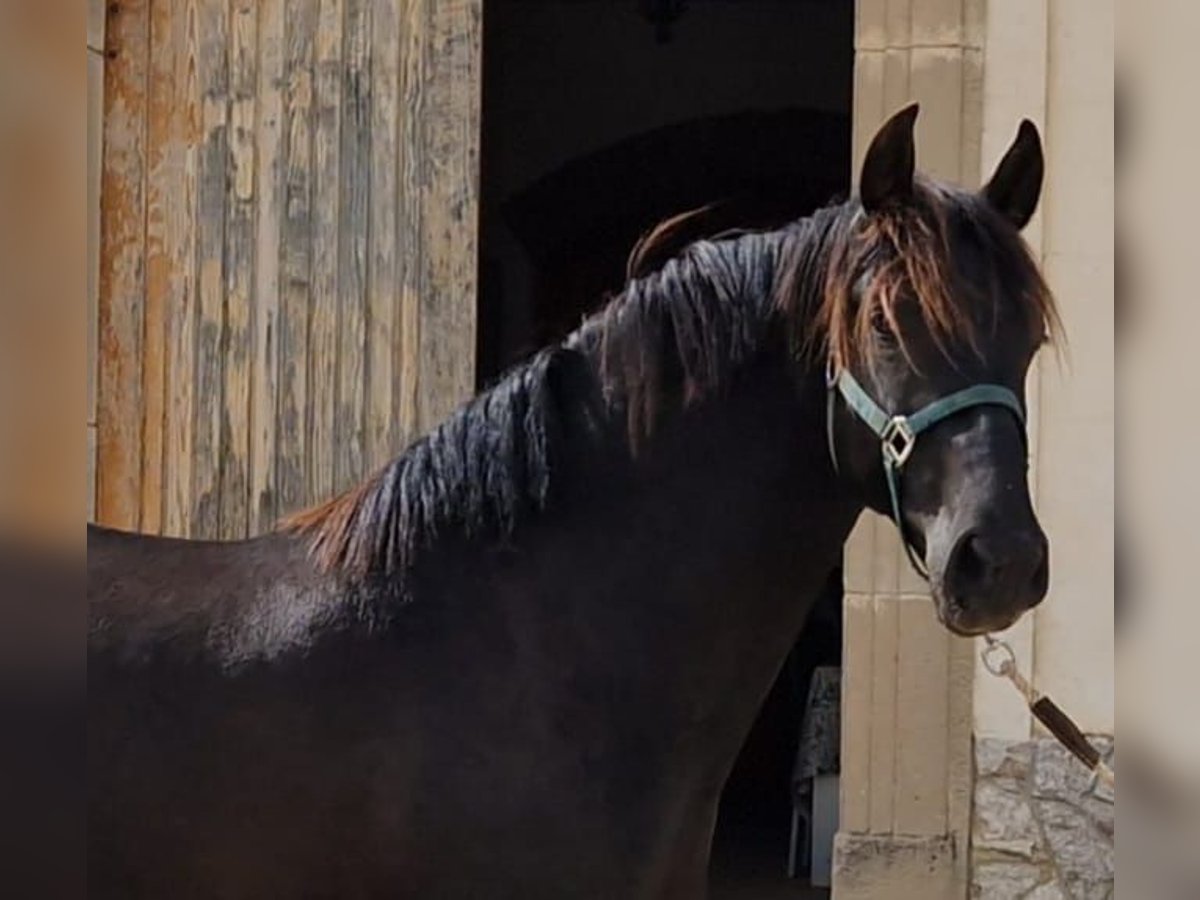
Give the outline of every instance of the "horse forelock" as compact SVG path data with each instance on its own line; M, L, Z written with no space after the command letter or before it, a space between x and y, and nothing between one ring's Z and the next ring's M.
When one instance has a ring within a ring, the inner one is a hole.
M902 326L897 312L902 297L915 301L927 333L942 355L951 360L965 351L981 355L988 325L996 322L1002 303L1015 302L1034 339L1059 340L1062 328L1053 297L1023 239L977 196L918 179L912 201L865 214L856 203L842 206L823 246L819 290L814 294L813 273L806 268L806 258L800 253L786 261L778 302L793 323L793 332L802 351L815 361L823 357L840 367L861 360L876 344L870 337L873 316L881 313L907 356L910 336ZM984 271L962 272L956 259L955 241L972 240L984 250L979 259Z

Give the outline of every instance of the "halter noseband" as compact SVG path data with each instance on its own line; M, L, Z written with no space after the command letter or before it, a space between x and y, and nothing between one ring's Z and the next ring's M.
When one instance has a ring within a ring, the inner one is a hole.
M1025 415L1019 399L1010 389L994 384L979 384L968 387L933 401L911 415L889 414L872 399L853 376L844 368L835 372L831 364L826 376L828 392L827 415L827 433L830 456L836 471L838 466L834 434L835 388L850 409L880 439L884 474L889 492L893 516L910 563L922 578L928 579L928 570L913 548L907 534L901 512L900 487L900 473L914 449L918 435L944 420L972 407L990 405L1005 407L1015 415L1021 426L1021 435L1025 436Z

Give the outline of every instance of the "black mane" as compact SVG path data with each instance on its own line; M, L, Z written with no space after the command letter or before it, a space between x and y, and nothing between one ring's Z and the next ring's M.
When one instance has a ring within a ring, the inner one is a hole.
M842 333L865 311L844 305L844 296L857 272L844 258L873 252L856 234L857 203L828 206L786 228L694 242L656 271L632 281L602 310L564 340L514 368L364 483L328 503L292 517L283 526L307 535L321 568L359 576L377 573L405 575L425 550L451 538L500 540L546 508L555 486L564 484L586 450L634 456L662 420L720 393L754 360L768 353L802 354L810 365L820 364L833 327ZM944 245L945 234L931 232L930 245L915 248L928 255Z

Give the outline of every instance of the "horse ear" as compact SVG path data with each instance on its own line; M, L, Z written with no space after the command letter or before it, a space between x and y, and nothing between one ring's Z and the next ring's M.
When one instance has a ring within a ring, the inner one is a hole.
M991 206L1011 221L1018 230L1023 229L1034 213L1039 199L1044 173L1044 160L1040 137L1035 125L1027 119L1022 121L1015 140L999 163L995 172L981 192Z
M915 164L915 154L913 129L920 106L914 102L893 115L877 132L868 149L860 176L859 191L863 206L867 211L874 211L890 203L903 202L912 195Z

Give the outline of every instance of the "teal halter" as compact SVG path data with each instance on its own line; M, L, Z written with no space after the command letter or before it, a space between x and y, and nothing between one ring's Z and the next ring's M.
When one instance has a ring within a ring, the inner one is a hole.
M843 369L835 373L831 367L826 377L828 391L827 432L831 459L836 471L838 466L834 434L834 388L839 392L849 408L880 439L884 472L889 492L893 517L909 560L919 575L928 580L927 568L914 550L906 532L901 512L900 475L915 446L918 435L944 420L972 407L990 405L1005 407L1017 417L1023 437L1025 433L1025 416L1020 400L1011 390L997 384L980 384L971 386L935 400L911 415L889 414L874 401L848 371Z

